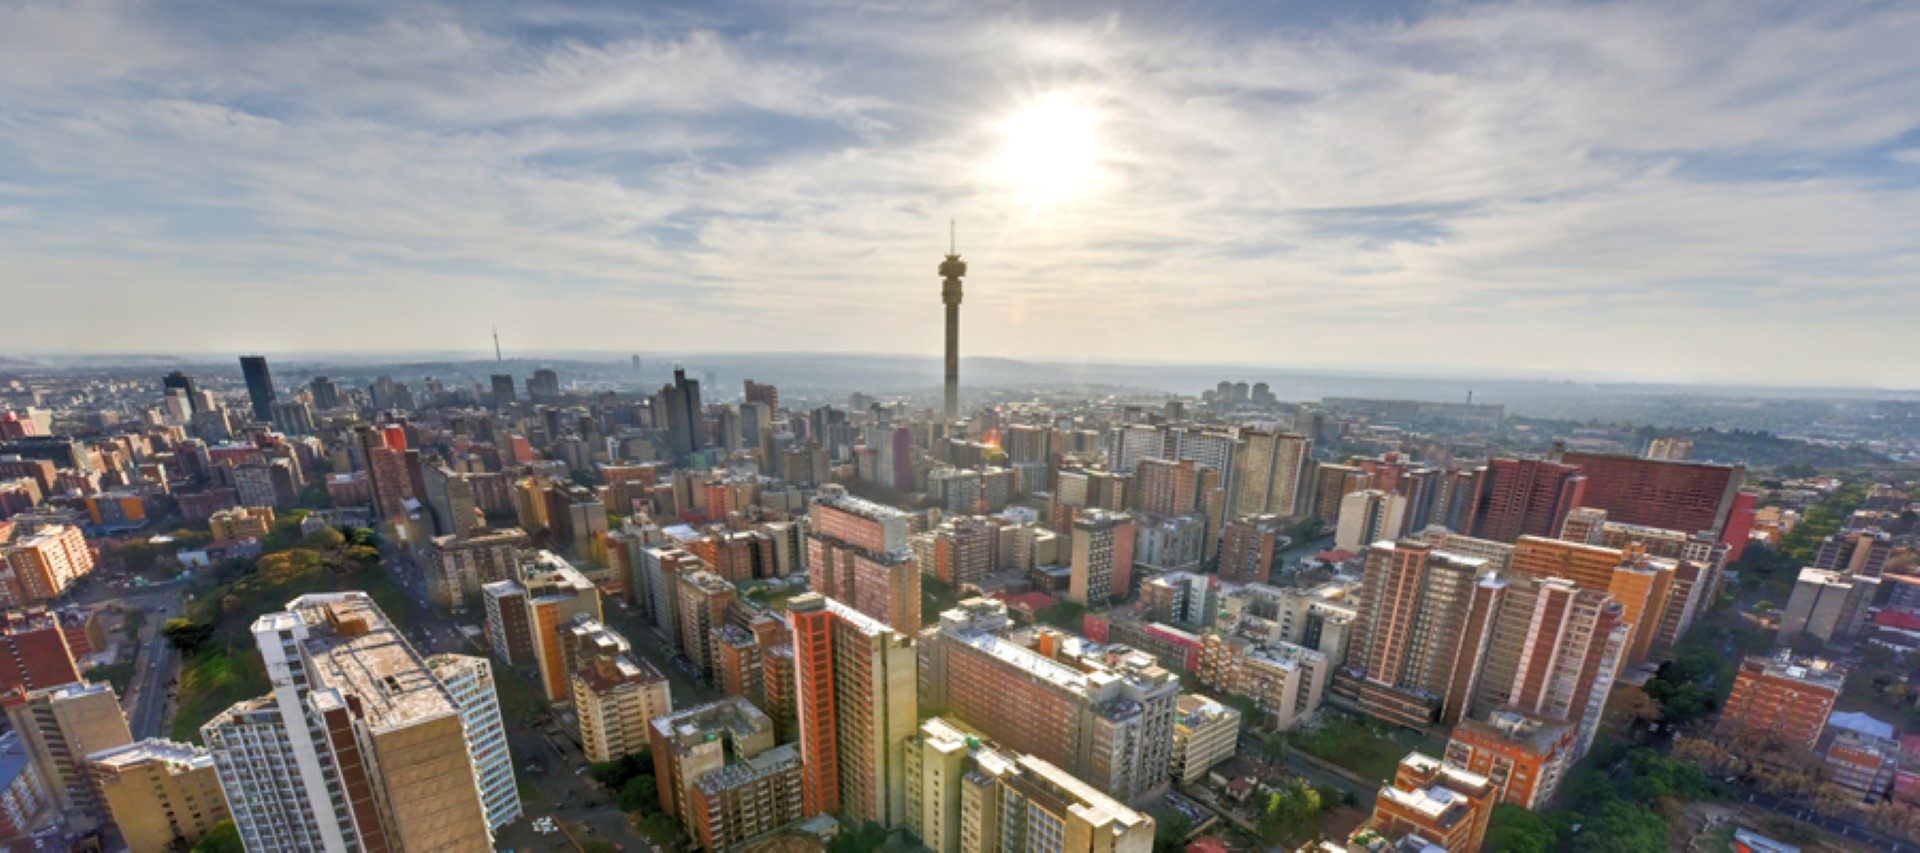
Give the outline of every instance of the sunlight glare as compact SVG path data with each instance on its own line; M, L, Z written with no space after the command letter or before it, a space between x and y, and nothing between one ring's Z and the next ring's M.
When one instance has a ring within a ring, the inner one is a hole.
M997 164L998 176L1014 190L1027 196L1035 209L1056 205L1085 192L1095 178L1100 151L1097 136L1097 115L1087 105L1067 95L1056 93L1040 97L1007 119L1000 128L1003 142Z

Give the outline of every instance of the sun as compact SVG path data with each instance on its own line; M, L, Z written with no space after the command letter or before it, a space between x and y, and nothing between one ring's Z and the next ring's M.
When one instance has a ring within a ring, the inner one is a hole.
M1097 113L1083 101L1064 93L1043 94L1007 118L999 128L1003 142L995 166L996 176L1015 192L1026 195L1035 210L1061 204L1088 191L1097 178L1101 153Z

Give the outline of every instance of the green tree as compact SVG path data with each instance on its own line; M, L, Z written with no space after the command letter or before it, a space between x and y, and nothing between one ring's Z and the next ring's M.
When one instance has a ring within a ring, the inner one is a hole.
M888 833L885 828L874 822L868 821L855 829L843 831L836 836L828 846L829 853L870 853L881 848L887 841Z
M629 812L638 812L659 809L659 794L655 777L648 775L635 775L627 780L620 792L619 803L621 810Z
M346 542L346 536L338 530L333 528L325 528L316 531L305 539L305 544L309 547L324 550L329 550L343 547Z
M244 853L244 848L235 823L231 819L218 822L192 849L193 853Z
M1508 803L1500 803L1494 807L1485 840L1486 848L1497 853L1547 853L1555 847L1556 835L1553 826L1547 819L1527 809Z
M1186 837L1191 833L1193 826L1192 821L1179 811L1169 807L1159 807L1149 812L1155 821L1154 846L1155 853L1177 853L1183 848Z
M1320 793L1298 778L1288 781L1271 792L1261 814L1259 829L1262 838L1270 844L1291 840L1303 834L1320 811L1322 805Z
M211 623L200 623L180 616L168 620L161 633L175 649L181 652L183 656L193 656L207 646L215 631L215 625Z

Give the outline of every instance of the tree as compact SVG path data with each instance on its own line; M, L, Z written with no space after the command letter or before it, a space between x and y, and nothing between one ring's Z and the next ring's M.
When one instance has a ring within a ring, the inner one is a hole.
M659 799L657 783L652 775L635 775L627 780L620 792L619 804L622 811L635 812L651 810L658 807Z
M856 829L839 833L828 846L829 853L869 853L882 847L887 842L888 832L883 826L869 820Z
M168 620L161 633L172 646L184 656L193 656L205 647L214 635L215 625L211 623L199 623L183 617L176 617Z
M192 848L193 853L244 853L244 847L234 822L229 819L217 823L202 840Z
M1154 846L1155 853L1176 853L1183 849L1186 837L1192 832L1192 821L1182 813L1170 807L1154 808L1150 813L1155 821Z
M1494 807L1485 840L1487 849L1499 853L1546 853L1554 848L1557 837L1554 828L1548 820L1532 811L1510 803L1499 803Z
M308 547L324 550L328 550L340 548L346 543L346 536L338 530L333 528L323 528L308 536L305 541Z
M1296 777L1274 789L1269 795L1259 822L1259 830L1263 840L1273 843L1289 840L1300 834L1318 814L1322 806L1320 793Z
M1283 760L1288 743L1287 737L1284 733L1275 732L1267 735L1262 739L1260 750L1263 757L1276 761Z

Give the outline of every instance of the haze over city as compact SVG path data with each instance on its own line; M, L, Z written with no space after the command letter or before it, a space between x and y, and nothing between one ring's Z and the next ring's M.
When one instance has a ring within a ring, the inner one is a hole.
M0 284L11 312L40 318L8 335L14 352L94 352L98 310L141 319L116 325L114 352L484 349L490 325L523 350L606 349L927 353L939 329L925 289L953 218L970 264L968 353L1059 360L1203 362L1329 368L1569 372L1670 380L1914 387L1920 378L1909 344L1920 206L1920 10L1906 4L1642 3L1029 5L996 3L352 4L272 9L201 3L151 5L100 1L0 6Z

